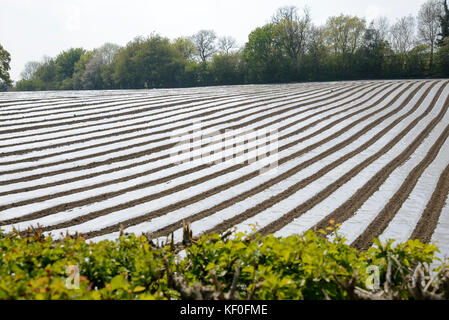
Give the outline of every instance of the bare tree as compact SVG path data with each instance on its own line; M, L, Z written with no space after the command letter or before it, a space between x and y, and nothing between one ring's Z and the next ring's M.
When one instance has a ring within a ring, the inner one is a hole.
M191 37L191 39L197 50L200 58L202 62L206 62L208 58L212 56L216 52L216 48L215 41L217 37L214 31L210 30L201 30L196 34Z
M298 13L298 8L295 6L285 6L277 9L276 13L273 15L272 19L272 23L275 24L279 24L283 21L297 21L301 18L300 17ZM303 10L307 11L310 9L306 8Z
M86 64L85 70L81 77L81 85L83 89L98 89L97 83L101 77L101 69L105 63L104 57L98 54L93 56L91 60Z
M410 16L406 16L408 17L403 17L397 20L395 24L391 27L390 32L390 39L391 45L394 51L403 57L412 49L416 40L415 21L414 17Z
M290 58L297 61L306 50L307 43L307 39L311 26L310 12L308 7L304 7L302 16L298 14L298 8L294 6L280 7L272 18L272 23L277 26L278 34L277 39Z
M431 73L433 68L434 52L435 46L440 29L440 18L442 14L442 3L437 0L429 0L423 4L419 12L418 19L418 30L419 36L423 41L429 45L430 49L430 65L429 67Z
M74 79L76 86L82 89L100 89L103 85L103 77L102 72L106 66L112 63L116 54L119 52L120 46L110 43L105 43L104 45L92 51L87 55L88 57L87 63L85 65L81 70L74 75Z
M375 19L371 22L371 26L375 29L379 38L378 40L385 41L387 40L389 33L390 26L389 25L389 21L387 17L383 16L384 17L379 17Z
M326 48L325 43L325 27L323 26L316 26L312 24L309 31L307 39L307 45L308 49L307 52L310 53L317 50L317 48L325 49Z
M42 64L36 61L29 61L31 62L27 62L23 71L20 76L21 76L21 79L26 80L30 80L33 76L36 71L41 65Z
M237 48L237 44L235 39L232 37L228 36L224 36L219 39L219 49L226 54L228 54L232 51L230 50Z
M328 18L326 25L326 35L328 46L334 49L334 53L339 53L346 57L354 54L361 45L363 40L363 35L366 29L366 23L365 19L361 19L356 16L342 15Z

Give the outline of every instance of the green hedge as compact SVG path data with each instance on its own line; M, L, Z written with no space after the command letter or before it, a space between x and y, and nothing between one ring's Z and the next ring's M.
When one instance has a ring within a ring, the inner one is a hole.
M383 245L376 241L376 246L364 252L359 252L345 243L345 239L338 236L330 242L318 232L310 232L300 235L284 238L238 235L213 235L203 236L184 248L171 245L157 246L145 236L125 235L116 241L88 242L78 236L56 241L49 237L44 238L38 230L24 234L0 234L0 299L258 299L402 299L449 298L448 266L440 262L441 267L431 275L430 264L435 261L436 246L412 241L392 247L392 242ZM69 271L68 266L76 266L79 271L79 289L73 288L77 277L68 277ZM380 287L372 291L373 275L378 271Z

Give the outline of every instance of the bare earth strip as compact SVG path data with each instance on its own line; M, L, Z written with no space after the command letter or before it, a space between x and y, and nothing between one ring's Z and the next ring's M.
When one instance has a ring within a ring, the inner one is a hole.
M422 142L441 119L447 111L449 97L437 117L433 119L415 140L412 145L401 154L394 159L380 171L357 192L353 197L327 217L320 222L316 227L320 228L327 225L330 219L334 219L338 223L342 223L354 214L357 210L380 186L396 168L406 161L417 147ZM429 163L429 159L437 155L433 152L437 151L435 145L431 152L426 159L409 178L408 182L409 186L403 185L401 189L396 195L392 195L392 200L365 232L352 244L359 248L365 248L370 245L370 241L381 233L391 220L401 205L413 188L416 178L417 180L416 172L421 172L426 168ZM442 91L443 87L434 98L431 105L421 116L421 119L430 112ZM410 130L412 125L400 133L395 140L399 140L401 136ZM445 140L444 135L438 140L437 145L440 146ZM407 193L402 194L405 188L409 189Z
M299 207L283 216L281 220L278 220L259 231L263 234L273 233L286 225L306 212L311 208L334 192L342 185L346 183L367 166L380 157L395 145L401 138L405 134L412 128L433 109L435 103L442 91L444 87L441 87L433 102L426 111L416 119L406 128L392 140L380 151L361 163L352 170L317 194L317 195ZM395 159L391 166L386 168L382 171L383 175L379 174L365 185L363 189L359 190L351 199L333 213L321 221L316 227L317 228L324 226L328 226L329 220L334 219L337 223L341 223L355 212L356 208L360 207L366 200L376 189L378 178L380 176L386 179L389 172L393 170L394 165L399 166L412 153L438 122L443 117L445 109L443 109L439 116L430 123L422 133L417 137L412 145L401 155ZM417 105L421 104L426 95L423 95Z
M338 161L328 165L314 175L304 180L300 181L289 189L284 191L280 196L275 196L237 216L218 225L208 232L220 232L229 228L236 224L240 223L268 208L314 181L346 160L369 146L390 130L400 119L395 123L388 127L356 151L341 158ZM304 163L300 164L280 179L278 178L263 186L268 187L307 167L333 153L337 152L352 142L357 140L361 136L384 120L390 117L406 106L408 102L419 90L423 86L421 85L413 91L401 105L376 121L366 126L348 139L338 144L312 159ZM407 88L405 88L388 104L382 109L386 109L400 96L405 92ZM349 126L339 131L333 138L338 136L349 130L350 127L355 125L355 122ZM356 121L360 122L372 116L381 111L380 109ZM381 101L376 101L375 106ZM333 139L327 139L328 142Z
M425 243L430 242L433 234L436 228L439 221L440 215L446 203L446 200L449 194L449 166L447 166L441 175L438 182L431 199L428 203L420 219L413 232L411 239L418 239Z

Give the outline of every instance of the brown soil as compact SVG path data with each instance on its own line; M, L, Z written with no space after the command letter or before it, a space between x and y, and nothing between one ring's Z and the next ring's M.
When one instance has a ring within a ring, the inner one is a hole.
M436 228L438 224L441 213L446 203L447 198L449 194L449 164L443 172L440 177L437 185L433 193L431 198L426 207L412 234L411 239L418 239L424 243L429 243Z
M354 215L355 213L372 194L377 191L382 184L395 169L404 163L440 121L446 112L449 105L446 103L437 117L432 120L407 149L395 158L372 178L346 202L332 213L315 226L315 228L321 229L327 226L330 219L334 219L338 223L342 223ZM404 195L400 195L409 186L403 186L399 194L395 195L387 206L377 218L353 244L356 247L362 249L370 246L372 240L380 234L392 219L404 200ZM444 88L444 85L438 91L431 104L423 114L422 114L398 135L378 153L374 155L359 165L357 172L362 171L362 167L371 163L393 147L398 141L435 107L435 104ZM337 182L341 184L349 180L345 179ZM350 171L348 179L355 176ZM413 173L423 169L423 165ZM410 178L409 183L417 177Z

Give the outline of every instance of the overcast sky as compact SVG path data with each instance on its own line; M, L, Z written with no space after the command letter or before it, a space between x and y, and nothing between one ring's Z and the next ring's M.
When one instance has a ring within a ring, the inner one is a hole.
M0 43L12 55L11 70L11 79L18 80L26 62L33 60L40 60L44 55L53 56L70 47L80 47L91 49L101 46L105 41L124 45L138 35L149 35L153 31L167 37L189 36L201 29L213 29L220 35L231 35L242 45L247 41L248 34L254 29L266 23L279 6L294 5L300 8L309 6L314 23L323 24L329 16L345 13L364 17L370 20L378 16L386 16L393 21L397 18L409 14L416 15L421 5L425 0L264 0L170 0L159 1L137 0L16 0L0 0Z

